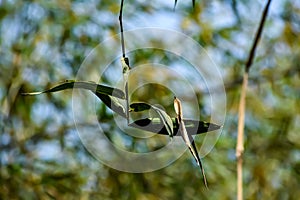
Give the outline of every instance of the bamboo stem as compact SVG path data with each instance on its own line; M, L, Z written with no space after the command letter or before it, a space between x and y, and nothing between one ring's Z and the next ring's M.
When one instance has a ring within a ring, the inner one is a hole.
M245 113L246 97L246 93L248 82L248 74L249 73L245 72L243 81L239 107L239 113L238 118L239 116L238 129L237 144L236 148L237 166L237 200L242 200L243 198L243 178L242 174L243 168L242 163L243 165L243 161L244 143L244 131Z
M253 62L255 56L255 52L259 41L261 37L262 32L266 18L269 8L271 1L272 0L268 0L268 1L264 9L260 23L258 28L256 34L252 47L250 51L248 59L246 63L245 68L241 93L239 107L239 112L238 116L239 118L238 127L237 144L236 148L237 166L237 200L242 200L243 198L243 178L242 174L243 170L243 163L244 141L244 131L245 117L246 97L246 93L248 82L248 76L250 68Z

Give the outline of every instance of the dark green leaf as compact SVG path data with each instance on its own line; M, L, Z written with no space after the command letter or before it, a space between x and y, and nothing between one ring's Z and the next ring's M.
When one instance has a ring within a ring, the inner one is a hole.
M130 108L132 108L134 112L138 112L146 110L149 110L151 107L159 116L159 117L163 123L164 126L170 137L173 137L173 123L171 117L163 110L155 106L145 103L134 103L130 105Z
M162 123L160 118L155 118L149 119L151 118L147 118L145 119L141 119L129 124L129 126L151 132L165 135L169 135L169 134L163 123ZM193 135L200 134L220 129L221 127L219 125L207 122L201 121L183 119L184 123L185 123L186 129L189 135ZM176 137L179 129L179 126L175 119L176 118L172 118L173 128L173 132Z
M123 117L126 117L125 110L124 112L124 107L120 104L116 98L124 99L125 95L123 91L119 89L93 83L93 82L76 81L72 80L68 80L63 83L56 86L47 90L41 92L23 93L23 95L38 95L44 93L48 93L60 91L68 89L72 89L74 88L90 90L92 92L107 106L112 110Z
M146 110L149 110L151 107L151 105L144 103L134 103L129 106L131 107L129 108L134 109L130 111L138 112Z
M110 95L119 98L124 99L125 97L125 95L123 91L119 89L97 84L92 82L78 81L71 80L67 80L67 81L47 90L39 92L23 93L21 94L26 95L38 95L44 93L48 93L60 91L68 89L78 88L81 89L86 89L91 91L96 94L101 94Z
M119 103L117 99L111 96L99 93L95 93L97 97L101 99L102 102L112 110L121 116L126 118L126 115L124 107Z

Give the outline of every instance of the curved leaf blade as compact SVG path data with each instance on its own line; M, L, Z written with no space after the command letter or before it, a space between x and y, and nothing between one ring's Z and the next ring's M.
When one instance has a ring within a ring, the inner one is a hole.
M123 117L126 118L126 115L124 107L120 104L116 98L111 96L99 93L95 93L96 96L107 106L113 111Z
M40 92L22 93L22 95L29 96L37 95L45 93L49 93L61 91L74 88L90 90L92 92L107 106L113 111L123 117L126 117L125 111L123 106L120 104L116 98L123 99L125 99L125 95L123 91L119 89L115 88L112 88L104 85L100 85L92 82L81 81L67 80L66 81L62 83L47 90L42 91Z
M133 109L129 111L139 112L151 109L151 105L144 103L134 103L130 104L130 108Z
M145 103L134 103L130 105L131 111L138 112L144 111L146 110L153 109L158 115L162 122L162 124L170 137L172 138L173 136L173 123L171 117L163 110L155 106ZM157 130L157 129L158 128L154 129Z
M164 126L166 129L168 133L168 134L172 139L173 137L173 123L171 117L163 110L154 106L151 107L158 113L158 114L164 125Z
M185 142L198 165L201 170L205 187L208 188L207 181L205 174L205 173L200 157L193 139L192 137L188 132L186 128L185 123L183 120L183 116L181 102L178 98L174 97L174 106L177 116L176 120L179 126L179 131L184 141Z
M39 92L22 93L22 95L29 96L37 95L45 93L49 93L56 92L64 90L76 88L81 89L86 89L91 91L96 94L100 94L109 95L122 99L126 98L125 97L125 95L123 91L119 89L110 87L108 86L98 84L91 82L82 81L66 80L66 81L62 83L47 90L46 90Z
M141 119L129 124L129 126L140 129L142 130L151 132L164 135L169 135L168 131L166 129L160 119L161 118L155 118L149 119L151 118L144 118L146 119ZM187 119L183 119L184 122L186 127L187 132L192 135L201 134L220 129L221 127L222 126L216 124L203 121L191 120ZM179 124L176 122L175 118L172 118L173 126L173 130L174 136L181 136L178 133L179 128Z

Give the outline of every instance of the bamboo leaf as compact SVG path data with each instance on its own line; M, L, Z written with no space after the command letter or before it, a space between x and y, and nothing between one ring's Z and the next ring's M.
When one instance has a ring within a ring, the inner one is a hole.
M123 91L119 89L97 84L92 82L76 81L72 80L68 80L63 83L44 91L40 92L22 93L22 95L26 95L30 96L37 95L45 93L50 93L74 88L90 90L92 92L107 106L112 110L123 117L126 117L125 111L124 107L120 104L117 98L121 99L125 99L125 95Z
M129 126L137 128L143 130L159 134L165 135L169 135L169 134L165 127L160 118L144 118L146 119L141 119L129 124ZM222 127L216 124L203 121L191 120L185 119L182 121L184 121L186 128L187 132L192 135L201 134L212 131L217 130L221 128ZM181 136L178 134L179 126L179 125L175 119L176 118L172 118L174 136Z
M204 169L198 152L196 146L192 137L188 132L186 128L185 123L183 120L183 116L182 109L181 101L178 98L174 97L174 108L177 115L176 122L177 122L179 127L179 131L184 141L188 147L190 151L198 165L201 170L203 178L203 182L204 182L206 188L208 188L207 182Z
M155 106L145 103L134 103L130 105L130 108L134 109L130 111L138 112L146 110L152 109L158 114L160 119L161 119L163 125L168 134L172 139L173 135L173 123L171 117L163 110Z
M95 93L97 97L101 99L102 102L112 110L121 116L125 118L126 118L126 115L124 107L119 103L117 98L107 95L99 93Z
M42 91L40 92L22 93L22 95L29 95L27 96L37 95L45 93L50 93L64 90L69 89L77 88L82 89L86 89L91 91L96 94L102 94L109 95L122 99L126 98L125 97L125 95L123 91L119 89L115 88L112 88L104 85L100 85L92 82L81 81L67 80L66 81L58 85L47 90Z
M165 127L167 131L169 136L172 138L173 138L173 123L171 117L163 110L157 107L153 106L152 107L158 114L164 125L164 127Z
M151 105L144 103L134 103L129 106L131 107L129 108L134 109L130 111L138 112L147 110L151 109Z

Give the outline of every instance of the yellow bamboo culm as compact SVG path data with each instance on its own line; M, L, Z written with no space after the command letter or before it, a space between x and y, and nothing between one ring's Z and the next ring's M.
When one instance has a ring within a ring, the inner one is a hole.
M243 83L241 92L239 108L239 112L238 119L239 119L238 126L237 145L236 147L237 167L237 200L242 200L243 198L243 174L242 176L243 168L243 162L244 142L244 133L245 115L246 97L246 93L248 82L248 74L246 71L243 78Z

